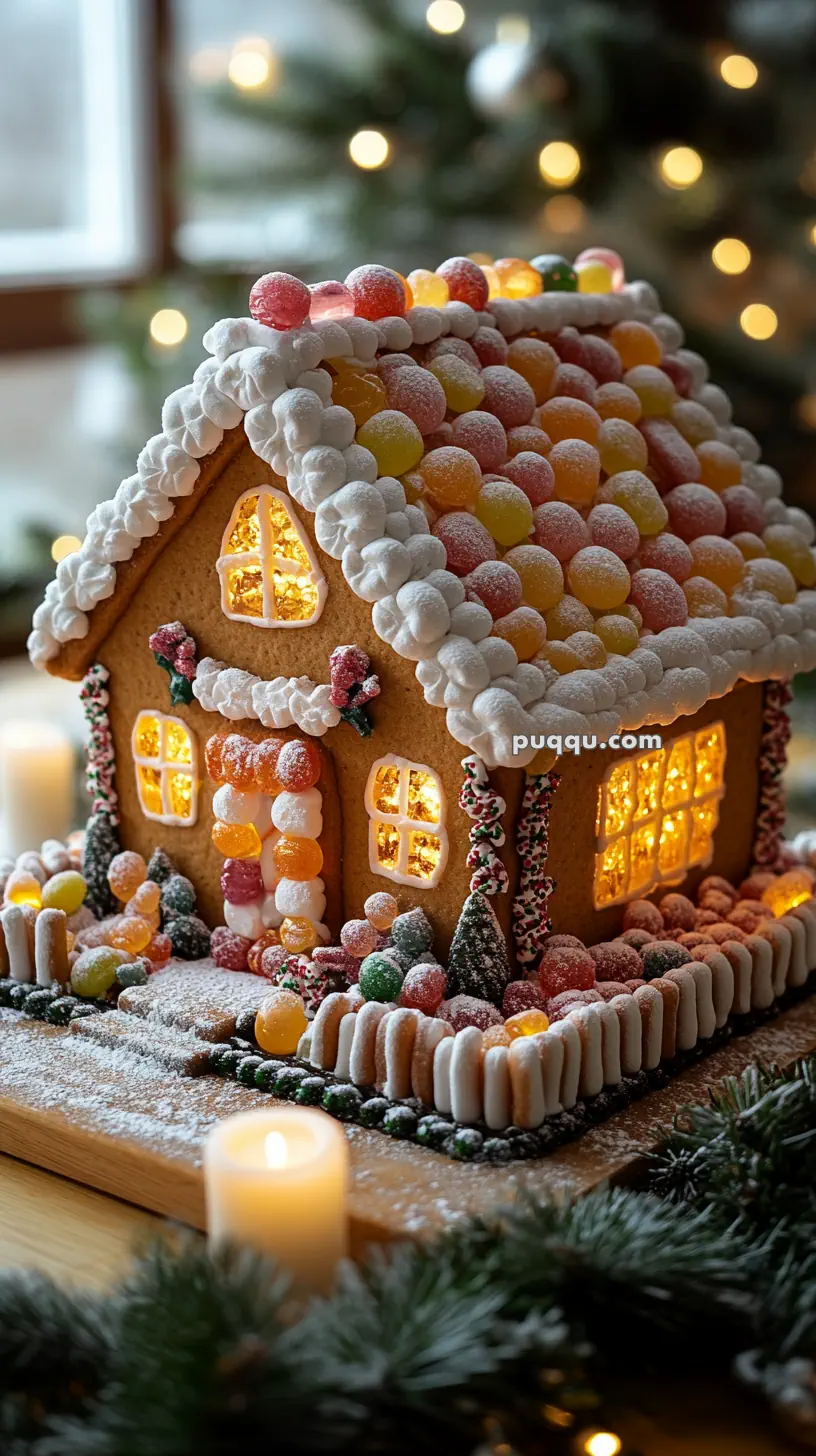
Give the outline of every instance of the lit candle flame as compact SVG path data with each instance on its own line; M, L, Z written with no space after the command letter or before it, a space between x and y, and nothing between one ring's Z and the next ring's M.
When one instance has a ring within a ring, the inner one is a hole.
M288 1162L288 1148L284 1135L278 1131L272 1131L266 1135L264 1147L267 1166L273 1169L281 1169L286 1167Z

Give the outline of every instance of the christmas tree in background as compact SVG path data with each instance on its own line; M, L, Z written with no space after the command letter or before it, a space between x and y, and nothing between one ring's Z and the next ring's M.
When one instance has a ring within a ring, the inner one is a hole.
M808 504L807 458L816 421L816 359L812 358L816 295L811 285L816 231L816 123L810 98L816 43L816 5L804 0L660 0L530 5L526 14L495 21L500 9L481 4L469 15L456 0L434 0L423 23L378 0L346 0L342 14L367 37L350 64L314 42L308 53L282 55L272 67L248 68L209 88L216 114L240 118L269 143L240 165L198 180L241 217L241 197L268 198L273 251L257 260L256 272L276 266L317 278L340 275L364 259L383 261L404 273L459 252L531 256L549 249L572 256L589 243L607 243L625 256L628 277L648 276L734 399L735 413L756 430L773 462L789 477L789 499ZM169 389L187 380L200 357L200 335L214 316L245 311L248 278L224 270L218 274L185 270L100 313L97 300L95 325L121 342L139 370L152 414ZM170 302L190 321L184 345L146 348L147 324L157 307ZM274 228L275 211L302 201L312 247L308 260Z

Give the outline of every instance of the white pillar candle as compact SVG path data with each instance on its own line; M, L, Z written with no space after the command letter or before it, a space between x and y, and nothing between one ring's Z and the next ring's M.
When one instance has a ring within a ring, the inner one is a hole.
M216 1123L206 1141L204 1159L208 1236L213 1243L236 1242L273 1256L290 1275L298 1292L325 1293L331 1287L338 1262L347 1252L348 1144L342 1128L326 1114L314 1109L277 1105L273 1108L242 1113Z
M63 730L53 724L12 720L0 727L0 812L2 816L2 843L0 851L16 856L26 850L37 849L45 839L64 840L70 830L74 807L74 753L71 741Z

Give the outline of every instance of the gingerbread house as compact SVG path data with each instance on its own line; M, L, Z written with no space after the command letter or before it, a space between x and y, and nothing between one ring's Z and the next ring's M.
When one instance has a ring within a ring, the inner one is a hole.
M83 547L61 562L35 617L28 648L36 667L93 685L106 676L121 841L147 857L159 842L196 887L203 918L252 940L294 915L315 926L313 941L332 941L378 889L427 911L444 953L469 893L488 895L519 965L533 964L549 927L597 942L617 935L624 903L665 885L688 890L713 871L738 885L752 866L779 867L779 746L784 736L784 681L816 664L814 525L782 501L780 480L749 431L732 424L730 403L647 283L626 283L615 255L595 254L574 267L560 259L511 260L491 272L460 258L405 282L385 268L360 268L343 284L306 287L278 274L256 284L251 315L214 324L192 382L171 395L134 471L89 518ZM218 753L289 736L312 741L320 751L319 800L282 819L261 778L226 777ZM224 903L224 858L258 861L257 898ZM320 846L304 855L282 894L270 847L285 832Z

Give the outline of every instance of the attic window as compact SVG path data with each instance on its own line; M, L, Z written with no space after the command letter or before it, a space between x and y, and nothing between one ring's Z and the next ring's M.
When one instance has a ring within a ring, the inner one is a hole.
M228 618L261 627L303 627L313 624L320 617L327 595L327 585L310 544L287 496L272 487L265 486L244 493L236 503L223 538L217 568L221 583L222 609Z
M132 747L140 805L146 818L165 824L190 827L196 823L198 790L196 743L183 720L148 709L138 715L132 734Z
M447 859L448 841L444 826L445 802L442 786L436 774L429 767L397 757L376 760L370 771L364 798L369 819L369 863L374 873L403 884L421 888L433 888L439 883Z
M662 747L615 764L600 787L598 810L598 851L596 857L594 895L596 909L646 895L657 883L679 883L690 868L710 862L723 792L726 748L724 723L719 722L676 739Z

